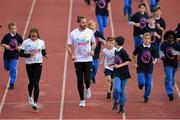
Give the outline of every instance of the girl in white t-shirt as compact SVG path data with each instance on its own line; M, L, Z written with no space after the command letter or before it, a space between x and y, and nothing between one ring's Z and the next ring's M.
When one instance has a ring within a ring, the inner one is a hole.
M39 83L41 75L42 69L43 56L46 57L47 57L47 54L45 49L45 45L44 41L40 39L39 33L37 29L36 28L32 28L34 29L31 29L29 34L29 38L25 39L20 48L20 56L26 58L25 62L26 64L26 69L28 76L29 80L28 89L29 94L28 99L29 104L33 105L32 106L32 109L36 111L38 108L37 103L39 95ZM34 89L34 98L32 98L32 93Z
M107 94L106 98L109 99L111 98L111 92L113 85L112 79L113 75L113 67L115 54L115 50L116 48L114 47L115 41L113 37L108 37L107 39L107 43L106 48L103 49L103 56L101 61L101 65L102 64L104 60L104 71L107 81L108 81Z

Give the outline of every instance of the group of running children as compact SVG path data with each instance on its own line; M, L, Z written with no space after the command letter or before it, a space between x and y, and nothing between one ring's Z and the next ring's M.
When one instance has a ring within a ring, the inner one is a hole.
M165 87L166 93L170 101L173 101L174 97L175 74L177 70L179 65L179 61L180 41L179 42L180 34L180 23L177 27L175 31L171 30L165 32L164 37L163 35L164 29L165 31L166 25L165 20L161 16L161 8L158 6L155 7L152 14L148 16L146 12L146 6L143 2L138 5L138 12L134 13L128 20L129 25L134 27L133 35L134 39L134 48L132 61L123 46L125 40L123 36L113 37L107 37L106 41L105 39L96 29L96 22L91 19L88 23L89 28L93 30L96 38L96 46L93 58L92 66L93 70L91 75L92 83L96 83L96 75L98 68L100 62L100 64L104 63L104 73L106 78L108 82L107 87L107 93L106 98L109 99L111 98L111 92L113 88L113 97L114 101L113 110L117 111L119 106L119 112L124 113L124 107L126 100L126 85L128 80L131 76L129 71L128 64L132 63L137 69L137 76L138 86L141 91L144 87L144 91L145 89L144 96L144 102L148 103L150 95L152 84L152 74L154 69L154 65L162 60L163 62L165 77ZM102 50L103 55L99 63L99 57L101 49L102 44L107 46Z
M128 21L129 25L134 26L134 30L133 34L134 40L134 48L132 60L130 58L124 47L123 47L125 40L123 36L113 37L109 37L105 40L104 36L96 30L96 23L93 19L88 22L88 27L94 31L94 35L96 39L96 47L94 53L92 64L93 71L91 75L92 83L96 83L96 74L98 69L101 47L101 45L107 45L103 50L103 55L100 61L100 65L104 63L104 73L108 82L107 87L107 93L106 98L110 99L112 95L110 94L113 88L113 99L114 101L113 110L117 111L119 107L119 112L125 113L124 106L126 102L126 87L128 80L131 76L129 70L128 65L132 62L137 69L137 77L139 89L145 89L144 98L144 102L148 103L152 85L152 75L154 66L158 61L162 59L164 68L165 78L165 89L170 101L173 101L174 97L174 89L175 79L174 81L175 74L178 68L178 59L180 48L179 40L180 36L180 24L175 31L169 31L165 32L163 41L162 42L163 31L165 30L166 26L164 19L161 16L161 10L159 6L155 7L153 11L153 15L148 16L146 12L146 6L143 2L138 5L139 11L135 13L130 17ZM47 57L47 54L45 50L45 45L43 40L41 40L37 29L31 29L28 37L24 42L21 36L17 32L17 27L15 23L11 23L8 25L10 33L6 34L2 40L1 45L5 48L4 57L4 66L6 70L10 70L10 84L9 89L14 89L14 84L16 77L18 58L19 52L21 57L26 57L26 68L29 79L29 83L28 88L29 93L28 100L34 110L38 110L37 104L39 93L39 82L41 74L42 66L42 56ZM32 98L32 92L34 89L34 98Z

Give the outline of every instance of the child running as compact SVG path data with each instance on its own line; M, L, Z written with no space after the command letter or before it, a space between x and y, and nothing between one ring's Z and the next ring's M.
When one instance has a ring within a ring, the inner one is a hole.
M101 46L103 43L103 46L106 42L104 38L96 29L96 22L94 20L90 20L88 23L88 27L93 30L96 42L96 47L94 51L94 54L92 64L92 73L91 75L92 83L96 83L96 77L95 79L99 65L99 55L101 50Z
M150 33L146 33L143 35L144 43L139 46L140 47L135 48L134 52L133 53L133 60L134 64L137 68L137 76L139 88L141 91L145 85L144 101L146 104L149 100L149 98L151 90L152 84L152 80L153 66L156 64L158 56L158 52L157 52L155 47L151 44L151 37Z
M36 28L32 28L34 29L31 29L29 34L29 38L28 38L22 43L20 51L20 56L26 58L26 69L29 80L28 89L29 94L28 99L29 104L32 105L32 109L35 111L39 110L38 109L37 102L38 102L39 92L39 84L42 71L42 68L43 56L46 57L47 57L47 54L45 48L45 43L44 41L40 39L40 36L38 30ZM34 93L34 97L32 97L32 93Z
M1 46L4 47L4 57L3 55L4 61L4 69L8 71L9 71L10 79L10 83L9 88L10 90L14 89L14 85L17 77L17 70L19 54L19 48L20 50L19 46L22 44L23 40L22 36L21 35L17 33L17 24L14 22L10 22L8 25L9 30L10 32L6 34L3 38L1 42Z
M109 99L111 98L111 92L113 84L112 80L113 74L113 68L112 64L114 63L115 51L116 48L114 47L115 41L113 37L108 37L107 40L106 48L103 49L103 56L101 62L102 64L104 60L104 73L108 82L107 87L107 94L106 98Z
M164 41L161 46L161 48L160 55L163 61L164 70L165 76L165 87L166 93L168 96L170 101L173 101L174 99L174 92L175 76L178 66L178 57L180 49L180 45L176 42L176 39L174 31L167 31L164 35Z
M128 65L131 61L131 58L130 60L129 56L126 51L123 47L123 45L125 41L124 37L120 36L115 38L115 44L116 48L115 52L114 69L113 73L114 89L113 95L114 103L113 110L117 111L118 107L118 103L120 106L119 111L120 113L124 113L125 112L124 108L126 100L126 86L127 82L130 77L130 75Z

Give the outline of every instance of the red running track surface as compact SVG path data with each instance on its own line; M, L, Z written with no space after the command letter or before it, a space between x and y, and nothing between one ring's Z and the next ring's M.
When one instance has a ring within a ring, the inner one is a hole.
M27 31L32 27L36 27L39 29L41 37L45 40L47 49L49 56L48 60L44 60L44 67L40 85L40 93L39 102L40 112L34 114L27 102L27 87L28 81L25 69L24 59L20 59L19 63L18 76L14 90L8 92L0 114L0 119L59 119L60 112L63 119L123 119L122 115L112 111L112 100L106 100L106 86L107 82L103 73L103 68L101 65L97 75L97 83L91 85L92 94L92 98L87 101L87 108L79 108L79 98L76 85L76 78L74 70L73 63L70 58L68 58L67 65L67 69L64 99L64 105L62 111L60 111L62 90L63 82L63 72L65 64L65 47L68 28L68 23L70 0L36 0L36 2L32 14ZM175 91L175 99L173 102L169 102L164 89L164 75L161 62L156 65L153 77L153 86L151 94L150 103L147 104L143 103L143 92L138 89L137 85L135 68L130 65L130 69L132 77L129 81L127 87L127 91L126 118L129 119L180 119L180 98ZM24 2L24 0L12 0L14 1L0 0L0 24L3 26L0 29L0 33L1 39L8 30L6 27L9 21L16 21L18 25L18 31L23 35L24 29L33 0ZM127 20L122 13L123 3L119 0L113 0L111 5L114 30L116 35L123 35L126 39L125 48L131 56L132 54L133 43L132 40L132 28L127 25ZM167 23L167 29L175 29L176 26L180 19L178 15L180 11L178 8L180 4L180 0L161 0L160 4L162 8L162 13ZM85 16L88 19L95 19L94 11L93 7L86 6L83 0L73 0L71 30L77 27L76 24L76 16L81 15ZM1 58L0 63L0 102L4 96L6 84L8 79L8 73L3 70L3 62ZM178 70L176 74L176 79L177 85L180 89L180 75ZM105 31L106 36L111 36L111 28L109 24ZM133 6L134 12L137 8L138 0L133 0ZM0 47L0 55L2 59L3 49Z

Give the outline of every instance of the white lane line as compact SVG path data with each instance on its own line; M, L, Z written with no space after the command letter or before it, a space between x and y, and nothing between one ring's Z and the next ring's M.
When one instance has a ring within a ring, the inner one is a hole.
M59 120L62 120L63 118L64 103L65 91L67 75L67 69L68 55L67 51L65 51L65 57L64 64L63 79L62 89L61 98L60 111L59 116ZM67 36L70 32L71 26L72 17L72 14L73 0L70 0L69 10L68 23Z
M175 88L177 92L178 97L180 98L180 91L178 86L175 82Z
M33 0L30 11L28 16L24 30L23 35L23 40L25 36L28 28L31 17L32 13L33 12L36 1L37 0Z
M32 13L33 12L36 1L37 0L33 0L30 11L28 15L28 16L25 26L23 34L23 38L24 38L27 31L27 29L29 25L30 20ZM6 98L8 91L9 84L10 80L10 77L8 81L9 82L7 82L5 91L2 99L0 105L0 116L2 112L2 111Z
M0 108L0 114L1 116L2 109L5 102L6 97L8 92L9 82L10 84L10 78L9 78L8 82L7 82L5 91L3 97L1 101Z

